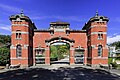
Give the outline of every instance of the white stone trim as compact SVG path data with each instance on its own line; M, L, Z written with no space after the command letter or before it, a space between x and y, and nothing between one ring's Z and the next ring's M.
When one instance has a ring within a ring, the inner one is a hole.
M27 24L12 24L12 26L25 26L29 27L29 25Z
M95 45L91 45L92 48L95 48L97 46Z
M21 46L23 45L18 42L18 43L14 45L18 46L16 45L21 45Z
M88 36L96 34L107 34L107 32L91 32L91 33L86 36ZM100 38L100 40L101 40L101 39Z
M92 28L103 26L105 26L101 28L103 28L107 27L107 25L103 25L97 26L99 25L96 25L89 27L88 30Z
M74 48L70 47L70 50L76 50Z
M14 47L13 43L10 47L10 49L16 49L16 47L17 45L21 45L22 46L22 50L23 49L28 49L29 44L24 44L23 47L22 44L17 43L17 44L16 43Z
M16 48L13 44L12 46L11 44L10 49L16 49Z
M35 48L32 49L35 50Z
M47 48L44 49L46 50L50 50L48 46Z
M27 60L28 60L28 58L24 58L20 57L18 58L9 58L12 60L24 60L22 59Z
M84 48L84 50L87 50L87 48Z
M56 29L55 27L54 31L57 32L65 32L65 29Z
M28 44L24 44L23 50L24 49L28 49L29 44L28 46Z
M91 32L91 35L96 34L107 34L107 32Z
M104 57L100 56L102 57L93 57L93 59L108 59L108 57Z
M84 57L84 59L87 59L89 57Z
M12 31L12 34L15 33L27 34L29 34L29 32L19 31Z
M17 20L11 20L14 21L18 21L16 22L22 21L26 21L24 20L18 20L18 17Z
M50 42L49 41L49 45L56 42L60 42L59 41L67 43L71 45L75 45L74 44L69 42L70 41L62 40L54 40Z

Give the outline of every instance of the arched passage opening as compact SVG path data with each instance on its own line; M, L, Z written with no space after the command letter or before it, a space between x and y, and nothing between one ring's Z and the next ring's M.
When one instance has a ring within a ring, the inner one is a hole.
M69 64L70 63L69 59L70 53L70 44L63 42L55 42L57 43L52 43L50 46L50 64Z
M73 64L74 64L74 54L73 56L74 52L73 46L74 44L74 40L72 40L68 38L61 37L59 36L60 37L55 37L45 41L47 46L46 53L45 63L47 64L54 63L60 63L58 62L63 63L65 63L70 64L68 63ZM54 56L52 55L56 56L56 58L57 62L53 61L51 57ZM53 47L53 51L57 50L55 51L57 52L52 52L54 53L56 54L52 54L51 48L52 49ZM67 49L67 51L63 51L66 49L62 49L62 47L66 47ZM64 60L65 59L67 61L63 61L63 62L59 60L63 59ZM59 46L59 48L57 49L54 48L58 48L57 47ZM63 45L58 45L58 44L62 44ZM54 45L57 44L56 46ZM52 45L52 48L51 47Z

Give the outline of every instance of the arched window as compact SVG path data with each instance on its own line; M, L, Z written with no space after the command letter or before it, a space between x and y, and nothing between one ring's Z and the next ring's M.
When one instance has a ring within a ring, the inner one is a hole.
M101 31L99 31L98 35L98 39L103 39L103 32Z
M21 57L22 55L22 49L21 45L17 45L16 50L16 57Z
M16 39L21 39L22 37L21 32L22 31L18 30L16 32Z
M102 56L102 45L99 45L98 48L98 56Z

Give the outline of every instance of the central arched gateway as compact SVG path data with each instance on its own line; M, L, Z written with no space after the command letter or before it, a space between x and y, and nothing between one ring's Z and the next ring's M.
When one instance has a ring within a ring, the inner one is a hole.
M73 49L74 43L75 41L68 38L63 37L59 36L60 37L54 37L50 39L46 40L45 41L45 42L47 45L49 49L50 52L50 46L50 45L54 43L59 42L68 43L70 46L70 54L69 52L70 56L69 54L70 58L69 56L70 64L74 64L74 47ZM47 55L45 59L45 63L48 64L50 64L50 53L49 51L46 55ZM48 59L49 59L49 60L48 61Z
M69 27L70 24L69 23L61 22L52 22L50 25L50 26L49 30L34 30L34 34L33 41L34 39L33 45L34 43L33 48L34 46L33 54L34 58L33 59L33 63L36 64L37 60L39 63L39 59L44 60L42 61L41 62L41 63L50 65L50 45L54 43L59 42L68 43L70 45L69 58L70 65L73 64L74 64L79 61L81 56L82 56L82 60L83 62L81 63L86 64L87 62L87 40L86 31L84 30L71 30ZM43 56L39 58L35 56L37 55L35 54L39 54L37 53L43 54Z

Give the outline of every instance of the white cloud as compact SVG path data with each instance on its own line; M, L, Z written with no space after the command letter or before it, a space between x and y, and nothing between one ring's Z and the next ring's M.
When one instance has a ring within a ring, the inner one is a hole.
M3 4L0 4L0 8L6 11L13 12L20 12L20 9L15 7Z
M11 26L10 25L0 24L0 30L5 30L10 32L11 30Z
M115 33L113 35L115 36L119 33Z
M120 41L120 35L116 35L112 37L110 36L107 37L107 42L108 44L118 41Z

